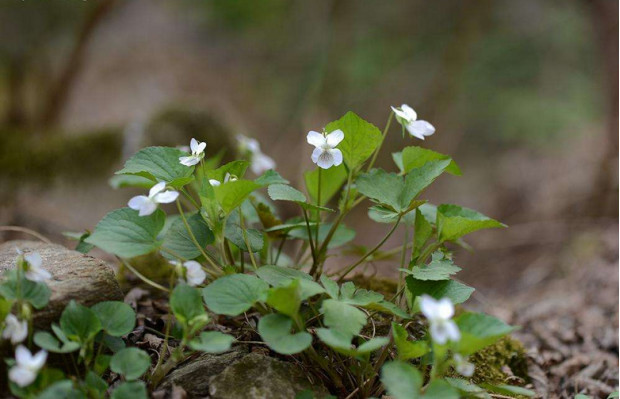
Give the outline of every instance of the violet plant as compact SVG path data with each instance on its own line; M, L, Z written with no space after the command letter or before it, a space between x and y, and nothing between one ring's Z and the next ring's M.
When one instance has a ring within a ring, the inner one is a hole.
M387 394L395 398L435 398L488 397L488 392L530 396L534 394L524 388L471 383L476 368L467 358L510 333L514 328L487 314L455 310L455 306L466 302L474 290L453 277L461 269L453 263L452 246L467 246L462 237L482 229L506 226L478 212L452 204L433 205L421 197L425 189L444 173L460 176L461 169L450 157L419 146L407 146L393 155L395 173L373 167L394 119L414 138L423 139L436 131L430 123L419 119L411 106L393 107L383 131L351 112L306 136L307 142L314 147L310 156L317 167L304 173L305 193L291 186L274 168L275 162L261 151L257 141L239 135L240 159L220 166L217 158L205 158L206 144L193 139L187 151L170 147L148 147L133 155L117 173L116 184L149 188L149 194L132 198L127 207L109 212L97 225L92 234L81 235L79 248L89 250L93 245L116 256L119 262L150 286L169 296L170 312L165 332L166 342L154 367L145 352L127 346L121 337L135 328L135 313L128 305L107 301L89 308L71 302L52 332L27 332L29 347L69 355L82 366L86 373L51 378L38 353L34 362L19 346L15 366L37 376L32 381L11 377L13 393L24 398L62 390L86 397L103 397L109 390L102 376L109 370L123 376L123 383L111 392L112 397L145 397L175 366L195 352L222 353L242 341L239 337L252 334L275 353L296 358L337 397L362 398ZM19 258L22 266L9 273L1 287L5 338L21 346L24 328L20 320L32 323L31 307L40 308L48 301L30 298L14 287L26 281L44 291L44 283L26 280L29 270L25 258ZM386 226L386 233L370 248L362 249L357 260L344 264L341 260L356 233L344 223L351 210L367 204L369 219ZM355 284L351 277L379 259L390 261L400 276L393 292L377 292ZM170 279L166 284L148 279L132 265L132 258L156 252L170 263ZM299 210L299 216L282 221L275 206L281 202L293 203ZM402 245L384 250L385 242L399 229L405 232ZM214 330L215 323L235 325L226 333ZM169 202L176 213L168 215L162 208ZM260 176L250 179L247 169Z

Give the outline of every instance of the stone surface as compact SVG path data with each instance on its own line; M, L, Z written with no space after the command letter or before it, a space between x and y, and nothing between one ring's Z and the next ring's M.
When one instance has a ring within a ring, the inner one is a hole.
M236 399L240 398L255 399L294 399L297 394L305 390L312 390L317 398L321 398L329 394L323 386L313 385L299 368L294 364L256 353L250 353L238 361L232 364L219 374L212 378L209 385L209 393L212 399Z
M46 243L34 241L16 240L0 244L0 273L6 270L14 268L17 255L16 247L26 253L37 251L41 256L43 261L42 266L52 274L52 279L47 282L51 292L50 302L45 308L35 312L35 325L41 328L48 328L51 322L57 320L67 303L73 299L82 304L89 306L101 301L112 300L123 300L123 296L112 267L103 261L66 248L60 245Z
M158 388L168 389L175 385L182 387L190 397L204 397L208 395L209 389L209 383L211 378L225 370L229 365L242 358L248 353L248 347L244 345L236 346L230 351L222 354L202 354L197 358L187 361L180 365L169 374Z

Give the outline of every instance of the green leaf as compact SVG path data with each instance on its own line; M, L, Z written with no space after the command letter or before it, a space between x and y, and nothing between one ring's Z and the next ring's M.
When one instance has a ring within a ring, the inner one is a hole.
M353 306L347 304L333 299L327 299L323 301L320 312L324 314L324 324L328 327L350 335L357 335L366 323L367 319L366 314Z
M353 354L354 348L351 342L353 337L352 335L346 332L341 331L329 328L318 328L315 330L319 339L328 346L333 349L341 353L349 355Z
M401 318L406 319L410 318L409 314L408 314L398 306L393 303L386 300L383 300L378 302L369 304L363 307L372 310L376 310L385 313L391 314L397 316Z
M458 390L453 387L445 381L440 380L432 381L426 389L424 395L421 397L424 399L459 399L460 396Z
M417 369L413 366L407 363L400 361L391 361L385 363L381 370L381 381L385 387L389 395L397 399L413 399L420 398L420 389L422 385L422 377Z
M266 186L274 184L287 184L290 182L285 179L277 172L273 170L268 170L262 175L253 181L262 186Z
M103 301L92 306L91 309L96 315L101 323L103 330L108 334L115 337L120 337L129 333L132 331L135 325L136 315L131 306L119 301Z
M170 298L170 306L176 318L183 324L189 324L198 317L203 318L206 316L206 312L202 303L200 292L198 289L185 284L179 284L174 289Z
M453 280L430 281L418 280L410 276L406 276L407 290L415 297L426 294L436 299L440 299L447 296L454 304L459 304L465 302L470 297L474 290L474 288Z
M359 288L355 289L353 283L348 282L343 285L344 289L341 289L341 294L339 300L344 303L357 306L366 306L372 303L382 302L383 298L383 294L368 290ZM349 290L352 285L355 290Z
M220 182L224 182L227 174L236 178L241 179L244 175L246 170L249 165L249 162L244 160L236 160L223 165L216 169L212 170L206 170L205 172L207 179L214 179Z
M34 341L37 346L50 352L57 353L69 353L79 349L80 347L80 343L71 341L62 343L51 334L43 331L39 331L34 334Z
M458 390L466 397L470 397L486 399L491 399L491 397L485 390L478 386L465 380L458 378L445 378L445 381Z
M188 167L180 164L179 158L188 154L178 149L169 147L148 147L139 151L126 161L124 168L116 173L118 175L136 175L148 178L154 182L161 181L165 181L170 185L179 188L191 181L194 167Z
M339 298L339 294L340 288L337 283L337 282L331 279L324 274L320 275L320 280L329 296L334 299L338 299Z
M83 343L87 342L94 338L97 333L103 328L97 316L92 310L84 306L78 304L73 300L71 300L62 313L60 319L60 325L63 332L69 339Z
M221 277L210 284L203 289L203 298L209 309L215 313L232 316L238 315L248 310L257 302L264 302L267 298L267 294L269 287L267 283L253 276L242 274L235 274Z
M507 226L499 222L473 210L455 205L444 204L437 207L437 221L438 235L441 241L454 241L463 236L470 233L481 229L505 227Z
M381 131L377 127L361 118L353 112L347 112L343 117L336 121L330 123L325 127L325 131L329 133L340 128L344 133L344 139L338 146L343 155L344 162L349 169L353 169L359 166L369 158L382 141Z
M189 347L194 350L210 353L222 353L228 351L235 339L233 336L216 331L210 331L206 332L202 332L200 335L189 342Z
M113 355L110 362L110 369L114 372L123 375L127 381L135 380L142 376L147 371L151 364L151 360L148 354L142 350L134 347L130 347L121 350Z
M145 384L141 381L133 381L129 382L124 382L119 385L112 393L110 399L147 399L147 392Z
M426 218L423 214L421 209L424 205L416 209L414 225L414 245L413 256L417 257L426 243L432 235L432 225ZM434 222L435 218L432 219Z
M195 259L201 255L201 251L197 248L188 231L185 224L180 216L176 216L170 227L167 231L164 237L163 246L168 249L186 259ZM214 235L203 218L198 212L190 215L186 216L186 221L196 240L203 250L208 245L214 243Z
M108 213L96 226L94 232L85 241L98 247L108 252L124 258L130 258L149 253L154 251L162 244L157 238L165 223L165 213L160 210L156 210L153 214L146 216L139 216L137 211L127 208L121 208Z
M306 202L306 198L304 194L298 190L288 185L282 184L275 184L268 187L268 193L271 199L275 201L280 200L296 202L304 203Z
M262 187L261 185L253 181L245 180L236 180L227 182L213 188L215 195L215 197L226 214L230 214L235 209L240 206L247 197L256 189Z
M461 339L458 344L460 353L467 355L472 354L494 343L503 337L515 330L515 328L492 316L481 313L475 313L469 312L458 316L455 320L461 332Z
M87 397L81 391L77 390L74 386L73 381L69 380L61 380L63 381L58 381L49 386L40 393L37 397L37 399L55 399L59 398L68 399L84 399Z
M377 350L388 344L390 340L386 337L374 337L358 346L356 353L358 355L368 354Z
M260 319L258 325L258 331L262 339L276 352L282 354L289 355L301 352L310 346L312 341L312 336L304 331L293 334L291 332L293 321L287 316L280 314L269 314Z
M421 357L429 352L429 346L427 342L423 341L409 341L408 338L409 334L402 326L396 323L392 322L392 331L393 337L397 350L399 359L403 361Z
M84 381L88 387L92 389L101 394L105 392L108 388L108 385L106 381L102 379L102 378L92 371L88 371L85 377Z
M500 394L505 395L520 395L528 397L533 397L537 394L534 391L521 387L504 384L499 384L495 385L486 383L481 383L480 386L486 389L491 392Z
M325 292L325 290L317 283L313 281L312 277L308 274L298 270L286 267L266 265L260 268L255 273L263 280L274 286L285 286L295 279L299 280L299 284L301 299L302 301L312 296Z
M231 213L226 222L224 233L226 238L239 248L248 253L248 249L245 241L246 237L249 245L253 253L261 251L264 246L264 238L262 232L256 229L245 229L246 236L244 239L242 228L240 222L238 210Z
M432 256L432 261L427 265L416 265L411 270L403 269L398 269L412 275L416 280L431 280L435 281L444 280L449 280L451 276L462 270L452 262L452 260L444 258L444 254L437 250Z
M153 181L148 178L136 175L115 175L108 180L108 184L114 189L125 188L130 187L134 187L146 189L150 189L153 185Z
M395 164L399 170L400 174L405 174L405 171L403 163L403 156L402 152L394 152L396 153L392 153L392 158Z
M17 300L22 299L30 303L35 309L41 309L48 305L51 294L49 287L44 282L34 282L25 278L22 274L20 278L20 290L18 291L17 274L16 270L11 270L6 273L6 279L0 285L0 295L8 300Z
M340 191L340 189L347 179L347 172L344 163L340 165L326 169L317 168L311 171L304 173L304 177L307 191L312 203L316 203L318 198L318 175L321 174L321 201L319 205L324 206Z
M271 288L268 293L267 304L268 304L279 312L293 318L297 316L298 311L301 304L300 281L296 279L289 282L289 284Z
M389 173L381 169L374 169L367 173L362 174L357 178L356 183L358 191L375 201L380 203L392 210L398 213L402 213L410 211L424 203L419 201L414 201L415 197L425 188L433 182L444 170L449 161L432 161L419 168L414 169L403 178L393 173Z
M461 171L457 164L447 155L436 152L421 147L411 146L403 149L401 158L402 160L402 170L406 173L415 168L418 168L430 161L445 160L449 160L449 164L446 168L445 171L454 175L461 175Z

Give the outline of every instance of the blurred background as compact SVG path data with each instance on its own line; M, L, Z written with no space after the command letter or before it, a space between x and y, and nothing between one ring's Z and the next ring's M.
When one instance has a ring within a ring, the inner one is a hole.
M124 206L134 190L110 188L108 180L130 155L147 144L187 145L191 136L209 142L208 152L232 146L238 132L259 139L264 152L274 158L282 175L302 188L301 173L311 167L311 147L304 142L307 130L318 130L351 109L383 130L391 105L409 104L438 129L435 135L422 142L402 135L394 125L378 166L395 170L389 154L407 145L421 145L453 156L465 173L462 177L443 176L427 194L434 203L456 203L473 208L510 225L510 229L479 232L468 241L477 252L458 252L456 262L464 268L462 278L479 289L479 302L490 296L505 297L566 275L574 268L590 268L594 258L617 266L618 196L618 2L605 0L520 1L492 0L393 1L389 2L270 0L153 1L149 0L47 1L2 1L0 12L0 224L25 226L70 246L61 232L90 229L111 209ZM368 221L362 208L347 223L358 230L357 242L373 246L386 228ZM377 265L381 275L394 276L394 264ZM387 246L398 246L402 238L395 237ZM20 235L4 232L4 240Z

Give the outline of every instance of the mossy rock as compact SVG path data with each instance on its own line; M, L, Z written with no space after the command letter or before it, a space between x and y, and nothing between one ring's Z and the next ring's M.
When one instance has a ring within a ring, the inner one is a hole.
M122 132L117 129L101 130L72 135L51 132L44 134L27 130L6 129L0 129L0 177L16 185L28 181L43 183L48 183L58 178L70 180L79 180L88 181L94 177L108 175L120 159L122 144Z
M233 130L220 119L210 112L189 107L177 106L171 106L164 109L154 116L146 126L142 146L169 146L188 145L192 137L208 143L205 152L207 157L212 157L222 151L224 155L224 161L231 161L235 153L236 145Z
M527 361L524 348L520 342L511 337L506 337L472 355L470 359L476 366L475 373L471 380L475 383L479 383L483 382L493 384L504 384L509 377L502 369L508 366L513 374L527 382L529 380L527 366Z

